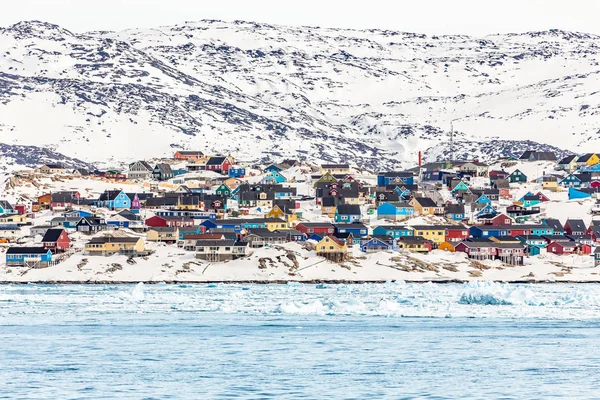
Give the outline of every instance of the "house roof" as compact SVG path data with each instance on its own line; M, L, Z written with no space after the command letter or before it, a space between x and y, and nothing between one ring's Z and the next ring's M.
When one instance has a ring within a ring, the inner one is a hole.
M72 202L74 198L72 192L57 192L51 194L51 202L56 203L68 203Z
M43 237L42 242L56 242L64 231L64 229L48 229Z
M64 169L64 166L62 164L58 163L47 163L42 165L45 166L49 168L50 169Z
M179 154L187 156L203 156L204 154L203 152L199 151L193 151L181 150L177 152L179 153Z
M9 247L6 252L6 254L47 254L50 250L43 247Z
M347 224L336 224L334 225L336 229L342 228L343 229L367 229L367 228L364 224L353 222L355 223Z
M152 227L148 229L148 231L165 232L176 232L178 229L178 227Z
M349 164L322 164L321 167L325 169L338 168L342 169L343 168L349 168Z
M379 175L381 175L385 177L410 177L414 176L413 172L405 171L399 171L401 172L395 171L397 172L383 172L385 173L380 172Z
M285 238L289 236L289 234L285 231L269 231L268 229L264 228L257 228L253 229L250 229L248 234L250 235L254 235L259 237L268 238L266 237L277 238Z
M337 206L337 210L336 211L338 215L361 215L360 205L346 204L341 204Z
M0 200L0 208L1 208L5 210L12 210L13 208L11 204L6 200Z
M578 156L576 155L571 155L564 157L557 163L561 165L566 165L570 164L574 160L578 158Z
M95 244L116 243L136 243L142 239L137 237L117 236L98 236L100 237L95 237L90 240L87 244Z
M494 181L493 186L497 189L510 189L510 184L508 180L506 179L498 179Z
M218 157L210 157L206 163L207 166L212 165L221 165L225 162L226 158L227 157L220 156L216 156Z
M408 227L404 226L392 225L381 225L376 227L377 228L382 228L388 231L411 231L412 229Z
M110 190L103 192L98 199L98 201L110 201L115 200L122 191L120 190Z
M324 196L321 201L321 205L324 207L333 207L337 205L339 201L337 197L329 196Z
M155 170L157 169L160 174L163 175L171 175L174 173L173 172L170 165L165 163L159 163L158 165L157 163L154 169Z
M548 219L541 220L546 224L546 225L552 228L556 231L564 231L564 228L561 222L557 219L548 218Z
M335 228L333 227L335 226L330 223L310 222L303 222L299 224L308 228Z
M586 231L586 226L583 220L579 219L567 219L565 226L566 225L568 224L572 231Z
M596 154L594 153L588 153L581 156L576 161L580 163L590 161L588 160Z
M431 199L427 197L415 197L414 199L423 207L437 207L437 204Z

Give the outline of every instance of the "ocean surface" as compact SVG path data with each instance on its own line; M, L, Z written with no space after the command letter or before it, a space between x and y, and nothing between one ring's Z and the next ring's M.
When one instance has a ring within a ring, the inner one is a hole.
M456 285L388 283L374 285L0 285L0 399L404 399L421 398L444 399L600 399L600 285L506 285L489 283Z

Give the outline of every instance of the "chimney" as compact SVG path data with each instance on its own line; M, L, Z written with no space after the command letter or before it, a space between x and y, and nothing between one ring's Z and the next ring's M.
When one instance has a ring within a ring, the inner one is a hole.
M420 150L418 153L418 166L421 167L422 165L422 153Z

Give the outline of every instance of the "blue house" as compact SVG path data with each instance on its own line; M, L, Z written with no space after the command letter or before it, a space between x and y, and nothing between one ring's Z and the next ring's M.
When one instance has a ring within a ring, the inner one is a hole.
M592 196L591 192L589 193L585 191L575 189L574 187L570 187L568 192L568 196L569 200L576 199L582 199L589 198Z
M367 241L362 241L360 247L361 251L366 253L383 251L390 250L394 248L393 240L390 242L379 239L374 237Z
M448 219L455 221L461 221L465 219L465 209L464 204L448 204L445 208L445 217Z
M461 181L457 183L454 188L452 188L451 192L454 193L460 191L469 191L469 187L468 186L464 181Z
M396 220L413 217L414 213L414 208L410 204L401 202L385 202L380 204L377 208L377 219L383 219Z
M131 200L124 191L112 190L114 191L105 191L99 198L95 203L97 207L104 207L112 210L119 209L127 209L131 208Z
M335 222L340 223L353 223L361 221L361 211L359 205L347 204L341 204L336 207L334 218Z
M377 186L396 185L406 184L413 185L414 183L414 178L413 173L409 172L387 172L383 173L379 173L377 179Z
M228 171L228 175L229 177L238 178L244 178L246 174L246 169L241 167L230 167L230 168Z
M271 164L269 165L262 170L266 173L274 171L275 172L281 172L282 170L282 168L274 164Z
M469 229L470 235L474 238L485 238L503 236L509 236L510 232L510 229L506 227L490 226L473 226Z
M492 204L492 202L488 197L487 195L483 194L476 200L476 203L478 203L490 205Z
M82 210L75 210L67 212L66 212L62 214L64 217L92 217L94 214L88 211Z
M570 174L558 182L561 187L570 188L577 188L581 187L582 182L581 181L577 176L573 174Z
M6 266L23 266L27 265L40 266L47 266L52 260L52 251L43 247L9 247L6 253Z
M173 169L172 172L174 177L182 175L187 173L188 172L187 169Z
M380 236L388 236L397 239L403 237L413 236L413 230L409 228L403 226L391 225L384 225L376 227L373 231L373 235Z
M261 183L265 184L270 183L282 183L287 181L287 177L286 179L279 171L272 170L267 172L261 181Z
M496 215L498 212L492 206L488 204L475 214L475 217L485 216L492 215Z
M0 216L4 215L8 215L15 214L17 213L9 202L5 200L0 200Z
M529 193L525 195L519 200L523 205L523 207L527 207L526 208L535 206L539 204L541 202L539 196L534 195L530 193Z
M336 229L336 232L341 233L352 233L353 237L358 238L363 237L368 235L368 228L364 224L360 223L354 223L350 224L340 224L334 225Z
M323 237L320 234L314 233L307 238L307 240L313 240L319 242L321 241Z

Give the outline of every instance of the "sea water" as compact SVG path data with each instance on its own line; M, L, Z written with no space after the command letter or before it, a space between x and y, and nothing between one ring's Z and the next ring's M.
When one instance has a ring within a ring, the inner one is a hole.
M462 398L491 399L600 398L600 285L508 285L489 283L453 285L391 283L380 285L142 285L0 285L0 399L208 399L212 398L337 399Z

